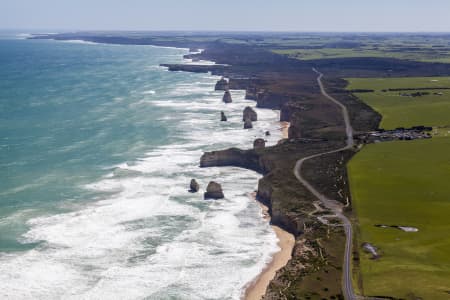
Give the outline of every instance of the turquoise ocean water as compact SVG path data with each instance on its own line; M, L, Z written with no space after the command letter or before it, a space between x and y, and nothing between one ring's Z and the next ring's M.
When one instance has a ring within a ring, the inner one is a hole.
M198 164L202 152L234 146L250 148L254 137L263 137L266 130L273 132L268 142L274 144L280 137L277 112L269 110L258 110L260 121L249 131L242 129L241 115L243 107L256 104L244 99L244 91L233 91L234 103L227 105L221 103L221 93L213 91L216 76L167 71L160 63L187 62L182 57L188 50L145 46L126 46L93 44L76 41L64 42L15 39L4 37L0 39L0 298L16 299L239 299L245 285L257 275L277 249L277 239L270 227L262 218L259 206L247 195L256 188L259 175L251 171L234 168L199 169ZM211 179L223 184L226 199L218 201L203 201L202 193L190 194L187 190L190 178L197 178L203 190ZM229 122L219 122L221 109L229 116Z

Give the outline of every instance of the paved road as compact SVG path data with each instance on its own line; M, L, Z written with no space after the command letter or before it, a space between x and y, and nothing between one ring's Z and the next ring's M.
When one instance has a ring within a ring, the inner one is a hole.
M329 209L334 213L333 217L339 218L342 222L346 236L345 252L344 257L343 270L342 287L345 299L350 300L358 299L354 292L352 284L351 263L352 241L353 234L352 229L352 224L342 212L342 204L335 200L330 199L318 191L305 179L301 175L301 169L304 162L308 160L321 156L346 150L352 148L354 144L353 133L347 108L342 104L327 93L323 86L322 80L323 74L314 69L312 70L318 74L317 80L322 94L331 101L340 107L345 124L347 137L346 142L346 146L338 149L313 155L301 159L295 164L294 173L298 180L315 196L321 201L323 205Z

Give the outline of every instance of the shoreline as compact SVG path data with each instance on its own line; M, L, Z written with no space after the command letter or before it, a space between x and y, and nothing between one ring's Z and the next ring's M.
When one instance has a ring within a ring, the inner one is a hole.
M270 262L268 263L257 277L245 286L245 290L241 299L248 300L260 300L265 294L270 282L274 279L276 272L286 265L292 257L292 253L295 243L295 238L293 235L277 226L271 224L271 227L274 231L279 241L277 244L280 249L278 252L274 253ZM271 218L268 212L268 207L255 199L255 194L250 195L260 206L262 210L262 217L269 222Z
M289 137L289 132L290 122L282 121L280 122L281 126L280 130L282 131L282 135L283 139L288 139Z
M250 282L244 286L244 292L241 299L246 300L261 300L265 294L272 280L275 278L277 271L286 266L292 257L293 249L295 245L295 237L290 233L275 225L270 225L272 229L275 233L278 239L277 245L281 249L272 255L270 263L269 261L258 275ZM262 218L270 223L271 222L271 218L268 207L256 199L256 193L253 193L249 196L260 205L262 212ZM289 138L289 132L290 122L284 121L279 121L280 127L278 128L281 132L282 136L282 140ZM216 65L216 62L209 60L205 60L205 62L210 62Z

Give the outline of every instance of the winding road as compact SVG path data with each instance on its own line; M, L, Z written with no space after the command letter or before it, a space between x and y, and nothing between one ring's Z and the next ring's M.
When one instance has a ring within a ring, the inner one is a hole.
M323 205L334 213L332 217L340 219L342 222L346 236L345 252L344 256L343 269L342 288L345 299L350 300L358 299L354 292L352 281L351 259L352 243L353 232L351 223L347 217L342 212L343 205L337 201L329 198L322 194L316 189L305 179L301 176L301 169L304 162L311 159L325 155L334 153L350 149L354 146L353 133L347 108L341 103L327 93L324 88L322 81L323 74L315 69L312 70L318 74L317 80L322 94L328 99L340 107L345 124L347 138L346 141L346 146L338 149L312 155L298 160L294 169L294 174L301 184L307 188Z

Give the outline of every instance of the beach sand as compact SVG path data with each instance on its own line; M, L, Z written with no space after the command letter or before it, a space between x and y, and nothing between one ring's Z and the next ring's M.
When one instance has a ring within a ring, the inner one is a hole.
M275 276L277 271L286 265L291 258L292 251L295 243L295 237L291 234L276 226L272 226L279 240L278 245L281 249L279 252L275 253L273 257L271 262L267 265L259 276L251 283L250 283L246 289L244 297L245 300L260 300L265 293L267 288L271 281ZM260 203L261 207L262 207L264 219L270 221L270 217L268 213L268 208Z
M282 132L283 138L283 139L287 139L288 137L288 132L290 125L290 123L288 122L280 122L281 126L281 128L280 128Z

